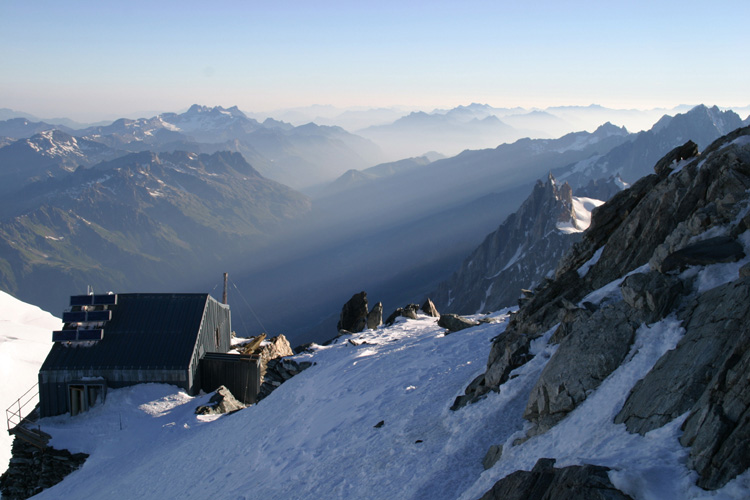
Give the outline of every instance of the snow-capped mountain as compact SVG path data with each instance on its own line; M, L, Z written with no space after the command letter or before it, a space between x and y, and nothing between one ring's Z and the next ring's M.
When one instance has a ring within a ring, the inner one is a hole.
M266 177L298 189L308 187L332 180L348 169L367 167L379 162L383 158L379 148L371 142L336 127L319 126L312 123L296 127L273 121L261 123L248 117L237 108L209 107L195 104L183 113L165 113L151 118L134 120L121 119L108 126L85 129L78 133L112 146L131 151L185 151L210 153L221 151L239 152Z
M598 200L573 196L571 187L566 183L559 186L551 173L545 183L538 181L530 195L517 211L509 216L496 231L488 235L483 242L463 263L450 279L443 283L429 295L440 310L463 314L477 314L515 305L523 289L532 289L546 276L553 271L555 264L580 237L580 233L589 227L592 209L605 202Z
M0 148L0 193L10 193L32 182L63 176L72 172L80 166L89 167L94 164L121 156L126 153L111 148L101 143L81 137L76 137L59 130L47 130L34 135L26 139L20 139L5 147Z
M556 178L569 182L574 189L581 187L593 179L610 177L619 174L624 181L631 183L650 173L650 167L669 150L689 140L693 140L701 150L718 138L742 126L742 122L738 115L732 111L721 111L715 106L710 108L704 105L698 105L687 112L671 116L665 115L648 130L637 134L627 142L600 156L593 156L566 168L555 172Z

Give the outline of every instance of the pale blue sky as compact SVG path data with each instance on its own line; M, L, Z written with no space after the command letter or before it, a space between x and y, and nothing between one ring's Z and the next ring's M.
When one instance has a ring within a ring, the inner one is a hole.
M644 108L702 103L736 107L750 105L750 3L746 1L633 1L629 2L581 1L375 1L178 1L0 0L0 105L46 117L65 116L81 120L133 115L148 111L178 111L194 103L239 107L249 112L315 104L370 107L400 105L428 109L480 102L499 107L602 104L609 107Z

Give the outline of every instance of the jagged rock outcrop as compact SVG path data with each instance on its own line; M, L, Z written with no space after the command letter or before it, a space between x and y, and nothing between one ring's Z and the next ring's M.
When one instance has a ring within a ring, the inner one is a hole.
M608 474L608 468L594 465L571 466L558 469L554 467L555 460L542 458L537 462L531 471L517 471L498 481L480 500L626 500L632 498L616 489L609 479Z
M457 272L447 281L439 285L437 290L431 294L441 309L460 314L474 314L516 305L522 289L530 289L553 270L555 264L575 241L580 240L580 234L588 225L586 210L591 210L599 201L574 197L570 186L566 183L559 184L550 173L546 182L538 181L531 194L516 213L510 215L496 231L487 236L483 243L467 258Z
M433 301L429 298L427 298L423 305L422 304L421 309L425 315L432 317L439 317L440 315Z
M337 328L340 331L344 330L349 332L356 333L363 331L367 327L368 311L367 293L363 291L353 295L349 301L343 306Z
M594 211L591 227L558 265L554 277L529 294L528 300L512 317L505 332L493 341L486 372L473 381L452 408L480 399L506 381L511 371L530 360L530 341L555 328L551 341L560 344L544 369L527 403L525 417L535 423L528 435L544 432L583 402L592 391L627 358L638 328L672 315L686 332L675 349L668 351L633 388L616 420L630 431L644 434L688 413L681 442L691 447L689 463L700 475L700 487L717 489L750 466L746 451L750 440L750 387L747 366L750 361L750 264L744 264L750 243L750 127L723 136L697 157L693 143L674 150L657 166L658 173L647 176ZM590 300L585 296L609 284L607 294Z
M226 387L222 385L217 389L207 405L202 405L196 408L195 413L199 415L220 414L232 413L241 409L245 408L245 405L238 401Z
M378 302L368 314L367 319L367 329L375 330L383 324L383 306L382 302Z

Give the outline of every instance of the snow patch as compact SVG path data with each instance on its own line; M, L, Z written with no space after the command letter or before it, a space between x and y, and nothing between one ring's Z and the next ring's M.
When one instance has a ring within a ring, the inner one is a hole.
M588 272L599 260L606 245L604 245L597 250L591 258L582 265L581 265L577 271L578 275L582 278L585 277Z

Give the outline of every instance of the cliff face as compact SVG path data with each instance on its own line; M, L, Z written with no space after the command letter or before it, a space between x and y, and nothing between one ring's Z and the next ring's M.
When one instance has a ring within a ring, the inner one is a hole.
M681 331L681 339L634 388L614 421L625 424L630 432L645 434L687 414L681 443L690 447L689 465L701 475L697 485L707 489L718 489L750 466L750 370L750 257L750 172L750 128L743 128L717 140L700 155L692 142L674 150L656 164L654 172L594 211L591 227L558 265L554 278L543 285L515 314L505 332L494 340L485 373L473 382L453 408L478 400L490 391L498 391L513 370L531 360L530 342L553 329L551 340L559 346L547 364L529 397L524 416L532 424L527 436L545 433L575 409L622 363L631 351L638 331L660 322L670 322Z
M522 289L531 288L546 275L552 272L554 264L561 258L574 242L579 240L582 231L588 226L590 210L603 202L597 200L573 197L571 187L566 183L559 185L551 174L545 183L538 181L531 194L516 212L510 215L496 231L488 235L480 246L467 258L459 269L449 280L439 285L438 289L429 295L440 309L461 314L472 314L496 310L516 304Z

